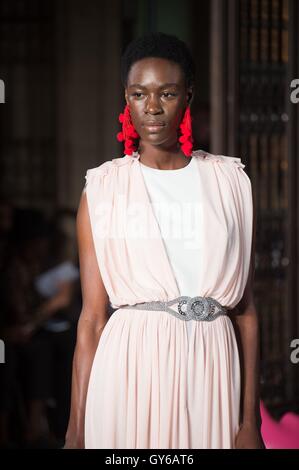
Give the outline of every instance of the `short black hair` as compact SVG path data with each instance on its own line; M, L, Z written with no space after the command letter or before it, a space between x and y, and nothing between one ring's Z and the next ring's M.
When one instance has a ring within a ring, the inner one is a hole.
M187 87L193 85L195 77L195 64L191 54L186 44L176 36L167 34L160 32L150 33L135 39L129 43L121 57L121 79L122 83L126 88L129 71L132 65L136 62L142 59L151 57L167 59L176 63L179 64L183 71L185 76Z

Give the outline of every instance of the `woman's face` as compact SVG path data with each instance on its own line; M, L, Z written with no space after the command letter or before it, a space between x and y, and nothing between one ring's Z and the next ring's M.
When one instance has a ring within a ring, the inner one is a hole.
M153 145L172 145L177 141L178 131L184 112L192 97L192 88L187 88L186 86L184 73L180 66L174 62L160 58L145 58L134 63L129 71L127 83L125 90L126 101L130 108L130 112L134 126L142 141L150 143Z

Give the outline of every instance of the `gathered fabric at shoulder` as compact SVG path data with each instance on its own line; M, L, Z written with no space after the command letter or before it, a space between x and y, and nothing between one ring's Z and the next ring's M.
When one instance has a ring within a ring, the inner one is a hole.
M111 168L112 162L110 161L106 161L97 167L90 169L89 168L86 172L85 178L86 182L85 185L90 182L93 178L100 176L104 176L104 175L108 174Z
M209 153L202 150L197 150L193 152L193 156L201 158L204 161L210 161L223 163L236 165L241 168L245 168L245 164L242 163L241 158L237 157L228 156Z
M89 168L86 172L85 178L86 182L85 183L85 187L90 182L96 178L107 175L111 172L111 170L115 169L121 166L126 165L130 163L130 158L129 156L125 156L106 161L104 162L97 167L90 169Z
M228 156L220 155L216 155L217 161L221 161L222 162L231 164L235 164L238 166L236 167L245 168L246 165L242 163L241 158L237 157Z

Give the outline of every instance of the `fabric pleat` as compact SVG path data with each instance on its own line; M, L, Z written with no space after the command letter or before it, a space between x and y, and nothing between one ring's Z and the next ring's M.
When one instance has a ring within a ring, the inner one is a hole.
M234 448L234 438L239 428L240 382L240 373L237 347L233 329L230 319L222 316L211 322L194 322L191 335L188 342L185 322L174 317L165 312L140 311L119 309L110 318L102 334L93 365L90 381L85 420L86 438L86 448L152 448L177 449Z
M184 449L233 448L239 427L241 383L239 353L233 326L229 316L221 316L212 321L194 321L187 327L186 322L166 312L126 309L121 306L154 300L167 301L185 294L180 292L150 203L140 168L139 156L135 154L112 160L87 171L85 188L96 254L101 275L111 303L116 310L109 319L102 333L93 362L88 388L85 418L85 448L145 448ZM199 150L194 152L199 171L199 199L203 201L202 256L197 295L213 297L229 309L237 305L243 295L249 273L252 237L252 201L251 184L240 158L214 155Z

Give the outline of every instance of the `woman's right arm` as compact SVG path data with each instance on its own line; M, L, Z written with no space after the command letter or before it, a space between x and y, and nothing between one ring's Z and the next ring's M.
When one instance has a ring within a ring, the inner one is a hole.
M74 353L72 375L71 406L69 420L64 448L84 448L84 425L86 398L88 385L92 364L101 334L109 318L108 311L109 299L99 271L93 241L86 197L86 193L83 192L80 200L76 222L77 236L79 255L81 287L82 291L82 310L78 321L76 347Z

